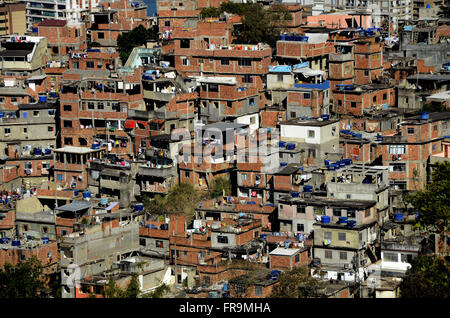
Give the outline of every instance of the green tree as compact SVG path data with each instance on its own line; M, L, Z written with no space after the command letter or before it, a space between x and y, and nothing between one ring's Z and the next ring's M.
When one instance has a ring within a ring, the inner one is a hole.
M445 112L446 110L446 109L445 105L438 103L429 102L424 104L421 111L426 112Z
M200 17L201 16L205 18L212 17L219 17L221 13L220 9L216 7L206 7L208 8L203 8L200 13Z
M281 273L278 278L279 282L273 289L272 294L269 296L272 298L311 298L320 297L320 293L318 291L321 287L321 282L318 280L310 276L308 268L305 266L300 267Z
M45 283L46 279L43 273L43 267L41 263L35 256L15 266L8 263L7 262L1 270L0 268L0 298L40 298L45 297L42 292L45 287Z
M222 196L224 192L226 196L231 194L231 183L229 178L225 177L217 177L211 182L210 191L211 198L215 198L219 196Z
M140 290L139 285L138 278L137 274L133 274L129 283L126 289L122 289L118 286L117 285L112 277L109 277L107 285L105 289L105 297L108 298L136 298L139 296Z
M446 260L441 258L429 256L417 256L411 263L412 266L408 269L400 286L401 294L401 298L449 298L450 293L449 276L449 262Z
M139 283L137 274L133 274L130 282L127 287L127 288L125 292L126 298L137 298L140 292Z
M445 163L438 164L432 174L432 181L426 186L425 190L420 190L406 197L407 202L411 203L414 208L418 210L420 216L417 221L418 227L423 228L430 232L439 234L444 243L444 252L447 253L448 235L448 224L450 216L450 162L443 162Z
M119 34L117 40L117 44L119 51L120 57L123 64L126 62L134 47L138 47L146 44L147 40L153 40L157 39L157 34L156 30L152 28L148 29L141 25L130 31Z
M237 37L235 43L246 44L268 43L273 49L276 45L276 41L279 39L280 31L285 29L288 20L292 20L292 16L285 6L281 5L274 5L266 9L260 3L251 3L246 6L242 16L242 24L239 28Z
M163 283L154 290L153 291L142 296L142 298L162 298L166 293L170 292L170 287Z

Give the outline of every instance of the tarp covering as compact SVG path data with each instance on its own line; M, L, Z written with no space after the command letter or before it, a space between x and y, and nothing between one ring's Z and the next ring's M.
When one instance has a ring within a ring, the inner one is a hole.
M294 72L296 73L300 73L305 77L315 76L319 75L323 76L325 73L324 71L316 70L314 70L308 67L303 67L305 68L300 68L295 70Z

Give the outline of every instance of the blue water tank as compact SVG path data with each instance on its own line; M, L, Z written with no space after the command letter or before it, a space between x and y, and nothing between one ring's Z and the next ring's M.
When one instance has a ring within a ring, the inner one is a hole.
M262 234L261 233L260 238L265 239L267 239L267 234Z
M425 120L429 119L429 113L427 112L421 112L420 115L421 115L420 119Z
M279 275L281 274L281 271L277 270L272 270L271 273L271 279L273 280L277 280Z
M46 102L47 100L47 96L43 95L41 96L39 96L39 102Z
M325 121L329 120L330 116L331 115L326 114L322 114L324 115L321 115L321 118Z
M6 237L2 237L4 238L0 238L0 244L8 244L10 240L10 238Z
M356 221L352 220L347 220L347 226L352 228L355 227L356 223Z
M143 211L144 205L141 203L139 203L135 205L135 211Z
M348 220L348 217L339 217L339 223L342 224L346 224Z
M79 194L79 190L74 190L73 194L74 196L78 196Z
M396 221L401 221L405 218L404 217L403 213L395 213L394 216Z
M42 149L38 148L35 148L34 151L34 155L42 155Z
M292 192L292 197L294 198L298 198L299 196L299 192Z
M20 240L13 240L12 242L12 246L20 246L21 245Z
M354 137L358 138L362 138L362 133L354 133Z
M256 204L256 202L254 201L248 201L247 204Z
M328 165L328 170L335 171L336 169L336 164L334 163L332 163Z
M280 36L281 40L281 41L285 41L287 36L286 35L282 35Z
M330 216L322 216L321 218L321 222L326 224L330 223Z
M280 148L284 148L286 146L286 142L284 141L279 141L279 144L278 144Z
M100 203L102 205L107 205L108 203L108 198L101 198Z
M346 166L347 165L351 165L352 164L352 160L347 158L348 159L345 159L343 160Z
M303 189L305 193L306 192L312 192L313 188L311 185L304 185Z
M330 164L330 160L325 160L325 165L328 166Z
M97 144L92 144L91 149L96 150L98 150L100 148L100 144L96 143Z
M44 154L46 155L51 154L51 149L47 148L45 149L44 150Z
M91 196L90 192L86 190L81 194L83 194L83 198L90 198Z
M294 150L296 146L296 144L294 143L287 143L286 148L286 149L290 150Z
M44 244L48 244L49 242L49 238L47 237L43 237L41 238L43 243Z
M32 33L38 33L38 28L37 27L33 27L32 29Z
M343 160L339 161L335 163L338 164L340 168L345 167L346 166L346 162Z
M287 163L286 162L282 162L281 161L280 166L285 167L283 166L287 166Z

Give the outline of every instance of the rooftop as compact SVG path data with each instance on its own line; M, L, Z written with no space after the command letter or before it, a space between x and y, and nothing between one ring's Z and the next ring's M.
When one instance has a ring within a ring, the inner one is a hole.
M74 153L77 154L84 154L102 151L102 149L98 149L96 150L86 147L64 146L66 147L59 148L54 150L54 152Z
M86 201L74 201L70 203L56 208L55 210L59 211L74 212L80 211L88 208L91 206L90 202Z

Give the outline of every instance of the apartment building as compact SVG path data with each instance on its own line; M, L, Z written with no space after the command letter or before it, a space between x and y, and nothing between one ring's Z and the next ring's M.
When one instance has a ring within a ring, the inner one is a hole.
M10 2L2 2L0 5L0 35L9 35L13 34L24 35L26 31L26 17L25 15L26 11L25 7L25 3L17 1L17 2L12 1Z

